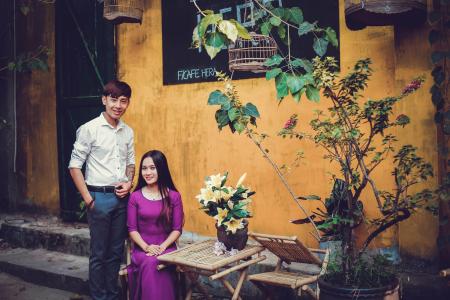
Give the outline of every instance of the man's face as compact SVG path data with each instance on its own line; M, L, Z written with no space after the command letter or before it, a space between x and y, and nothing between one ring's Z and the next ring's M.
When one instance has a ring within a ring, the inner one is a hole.
M108 116L115 120L119 120L125 112L129 104L129 98L122 96L115 98L111 96L102 96L102 101L105 106L105 111Z

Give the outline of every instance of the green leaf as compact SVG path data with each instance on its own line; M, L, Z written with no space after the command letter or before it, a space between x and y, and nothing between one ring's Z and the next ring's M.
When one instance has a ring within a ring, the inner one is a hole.
M219 31L226 35L227 38L233 42L235 42L238 36L238 30L235 24L227 20L220 20L217 27Z
M192 47L196 48L200 47L201 43L198 28L199 30L198 25L194 28L192 36Z
M272 12L277 16L282 19L285 18L286 14L286 12L288 12L285 8L279 7L272 10Z
M299 92L292 94L293 97L296 103L299 103L301 99L302 94L305 92L305 88L302 88Z
M306 84L314 85L314 79L311 73L307 73L303 75L302 78L304 81L306 86Z
M431 55L431 59L433 63L434 64L435 64L441 61L445 56L445 52L441 51L434 51L434 53L433 51Z
M282 100L284 97L288 95L287 78L287 77L286 73L280 73L276 78L275 84L276 82L277 98L278 100Z
M200 22L198 26L199 26L199 30L198 30L200 38L204 36L209 25L217 24L217 22L223 19L222 15L220 14L212 14L205 16Z
M271 70L270 70L266 72L266 80L269 80L274 78L279 75L282 71L281 68L276 68Z
M228 117L231 122L233 122L238 116L239 118L240 112L237 108L230 108L232 109L228 110Z
M208 99L208 105L222 105L226 103L229 103L229 101L228 97L218 90L211 92Z
M310 23L306 21L299 25L298 34L300 36L304 35L314 30L315 26L315 25Z
M281 39L285 39L286 37L286 26L283 24L281 24L278 28L278 34Z
M259 111L258 110L256 106L251 103L247 103L244 108L244 113L249 116L256 117L260 117Z
M261 32L262 34L267 36L269 35L272 28L272 26L270 22L264 22L261 26Z
M328 40L327 40L323 38L316 38L314 39L313 48L314 50L317 55L321 57L326 54L328 44Z
M334 128L332 132L331 133L332 137L336 139L339 139L342 135L341 130L338 128Z
M320 95L319 90L315 87L311 85L307 85L309 86L306 86L306 95L308 99L315 102L319 102L320 100Z
M276 17L272 16L269 20L271 25L275 26L276 27L280 25L281 23L281 19L278 17Z
M289 20L293 23L299 25L303 22L303 13L301 9L297 7L294 7L290 8L290 16Z
M205 45L205 49L206 49L208 56L209 54L210 59L214 59L217 54L221 51L221 48L218 48L207 45Z
M292 61L292 66L297 68L298 67L302 67L306 72L311 73L313 70L313 65L309 60L305 59L296 59Z
M440 31L434 29L430 31L429 34L428 38L429 42L431 45L435 43L439 40L440 36Z
M301 90L305 84L304 80L300 77L295 75L288 75L287 82L288 87L292 94L294 94Z
M283 59L280 55L276 54L275 55L269 58L265 61L263 65L269 67L278 66L283 60Z
M325 30L326 36L328 41L335 47L339 46L338 45L338 41L337 36L335 30L330 27L327 27Z
M229 121L230 123L228 116L228 112L223 110L217 110L215 114L215 118L217 123L218 123L218 128L220 129L228 125Z
M236 27L238 31L238 34L241 38L246 39L251 39L251 36L245 27L241 24L235 20L233 19L231 19L230 22L232 22Z
M238 122L234 122L233 125L234 129L237 131L239 132L237 133L242 133L244 131L245 127L244 125Z
M205 10L202 12L206 15L209 15L214 14L214 11L212 10Z
M206 39L205 48L207 52L211 59L213 59L221 50L225 43L226 36L222 33L218 32L211 32L206 35Z
M14 69L16 66L17 65L13 62L9 62L7 66L9 71L13 70L14 70Z

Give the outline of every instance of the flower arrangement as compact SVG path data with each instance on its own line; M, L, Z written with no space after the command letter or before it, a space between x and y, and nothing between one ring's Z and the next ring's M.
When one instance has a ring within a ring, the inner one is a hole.
M217 223L217 227L223 227L227 233L235 234L238 229L243 229L246 224L246 218L252 217L247 205L253 200L249 197L256 193L243 185L242 185L247 173L242 174L235 187L227 186L226 183L228 176L228 171L222 175L219 174L206 177L205 182L205 187L200 189L200 194L196 196L196 197L201 205L201 209L207 214L215 219Z

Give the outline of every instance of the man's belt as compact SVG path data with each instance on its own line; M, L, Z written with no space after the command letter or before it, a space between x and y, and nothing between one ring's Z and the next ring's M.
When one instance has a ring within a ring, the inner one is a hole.
M115 193L115 186L97 186L87 185L88 190L92 192L96 192L111 193Z

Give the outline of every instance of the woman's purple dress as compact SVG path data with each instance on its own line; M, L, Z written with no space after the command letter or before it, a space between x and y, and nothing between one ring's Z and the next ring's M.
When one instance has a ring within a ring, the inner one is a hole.
M174 272L171 268L167 268L160 271L156 270L159 262L155 256L147 256L145 252L138 246L134 245L131 256L131 263L128 269L128 273L130 293L130 298L134 300L168 300L175 299L175 291ZM162 208L162 200L150 200L144 197L141 190L132 193L129 200L127 216L128 232L136 231L140 234L144 241L148 244L160 245L169 235L162 226L156 222ZM183 208L180 193L170 190L169 195L171 203L173 220L172 225L172 230L182 231L183 219ZM174 244L166 249L165 253L176 250L176 245Z

